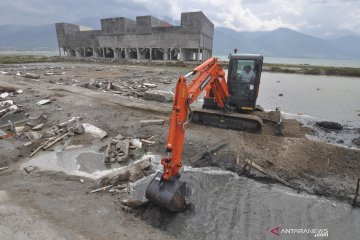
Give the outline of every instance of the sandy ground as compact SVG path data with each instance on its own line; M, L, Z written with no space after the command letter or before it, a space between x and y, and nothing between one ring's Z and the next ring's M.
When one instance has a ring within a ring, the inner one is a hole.
M122 66L101 64L51 63L43 64L13 65L1 66L3 70L13 73L9 75L0 75L0 86L12 86L23 90L22 94L11 97L17 105L21 106L33 121L45 123L45 128L65 121L72 117L78 116L108 132L108 136L113 137L120 133L124 136L143 138L154 136L155 144L145 146L145 150L162 156L165 151L168 124L160 125L142 126L139 121L146 119L167 119L171 109L171 104L144 100L141 96L143 82L157 84L157 89L170 90L174 88L178 75L186 70L182 68ZM66 175L62 173L37 171L27 174L22 170L21 165L29 160L28 155L40 144L35 142L25 148L24 143L29 141L24 135L16 139L0 140L0 166L10 166L7 170L0 171L0 233L3 239L163 239L172 239L166 232L147 224L140 217L125 210L119 201L126 197L125 193L113 194L105 193L89 194L89 190L96 188L96 182L90 179L80 182L80 177ZM212 165L240 173L247 159L251 160L265 168L272 171L291 184L297 190L349 201L354 197L356 179L360 176L360 151L308 140L304 134L309 132L294 120L286 120L284 128L285 137L275 136L270 125L260 135L191 124L187 130L183 156L183 162L188 165L205 166ZM213 155L213 161L206 159L196 163L191 163L189 158L222 141L229 141L228 145ZM115 93L105 90L101 87L83 87L88 83L100 83L106 86L110 81L122 87L122 91ZM64 139L58 145L63 144L65 140L80 141L85 145L92 145L92 137L75 136ZM13 75L18 71L40 74L41 79L30 79ZM274 181L252 169L249 176L264 181ZM35 103L47 97L54 97L54 101L47 105L39 106ZM44 75L45 72L56 72L63 75Z

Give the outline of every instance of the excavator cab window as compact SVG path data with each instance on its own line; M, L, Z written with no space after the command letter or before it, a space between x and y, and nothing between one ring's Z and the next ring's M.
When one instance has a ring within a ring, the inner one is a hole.
M232 96L236 96L244 98L252 98L254 94L256 73L255 68L255 61L253 60L233 60L232 63L231 82L230 91Z

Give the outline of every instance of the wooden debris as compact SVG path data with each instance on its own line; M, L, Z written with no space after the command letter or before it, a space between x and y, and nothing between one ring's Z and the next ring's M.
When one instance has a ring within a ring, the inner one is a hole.
M142 126L147 125L163 125L165 121L166 120L156 119L154 120L140 120L140 122Z
M111 148L112 138L110 138L108 142L107 147L105 153L104 162L106 163L110 163L110 158Z
M355 194L352 205L354 207L356 207L357 203L357 198L359 194L360 184L360 179L359 177L357 181L357 185L356 189Z
M141 142L149 144L154 144L157 142L153 141L152 141L144 139L140 139L141 141Z
M198 154L192 158L191 157L190 162L194 163L200 160L205 157L205 156L210 155L210 157L212 157L211 154L223 147L229 142L226 141L224 142L222 142L207 150L202 153Z
M47 145L42 148L45 150L49 148L59 141L61 140L68 135L70 134L68 133L66 133L61 136L57 138L53 141L51 142Z
M28 156L31 157L33 156L39 151L46 145L51 141L49 140L46 141L42 144L35 150Z
M5 170L9 168L8 166L4 167L0 167L0 171Z
M292 187L290 183L289 183L285 180L281 178L276 174L273 172L269 170L264 169L264 168L257 164L247 159L246 162L246 163L252 167L253 167L259 171L273 178L287 186Z
M113 187L113 185L107 185L107 186L96 189L91 191L91 193L95 193L101 191L103 191L109 188Z

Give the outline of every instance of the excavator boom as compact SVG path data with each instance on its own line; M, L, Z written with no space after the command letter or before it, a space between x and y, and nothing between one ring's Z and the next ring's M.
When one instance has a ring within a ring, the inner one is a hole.
M151 201L172 211L182 211L185 206L185 183L179 180L179 171L182 166L181 158L183 147L186 128L191 119L191 110L190 106L200 95L204 90L208 96L211 90L213 94L214 98L219 108L223 108L226 101L229 96L228 88L226 83L225 74L217 58L212 57L200 65L195 68L189 73L183 76L180 76L177 83L173 106L173 110L171 115L169 131L166 146L166 152L169 154L160 161L163 166L163 173L157 173L149 185L146 191L146 197ZM190 76L194 77L188 85L187 80Z

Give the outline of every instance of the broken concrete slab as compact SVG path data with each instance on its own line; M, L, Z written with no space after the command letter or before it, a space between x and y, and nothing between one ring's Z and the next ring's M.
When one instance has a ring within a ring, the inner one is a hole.
M103 138L107 135L107 132L89 123L83 123L82 125L84 129L85 133L87 133L96 138L102 139Z
M165 121L166 120L156 119L154 120L140 120L140 122L142 126L149 125L163 125Z
M134 182L145 176L145 171L151 167L151 160L153 156L154 155L145 155L140 159L129 165L125 167L120 168L102 177L99 182L99 187L101 187L109 185L116 185L125 182L129 181Z
M146 91L143 96L145 98L143 99L152 100L163 102L169 102L173 101L174 95L172 92L168 91L158 90L151 89L147 91Z

